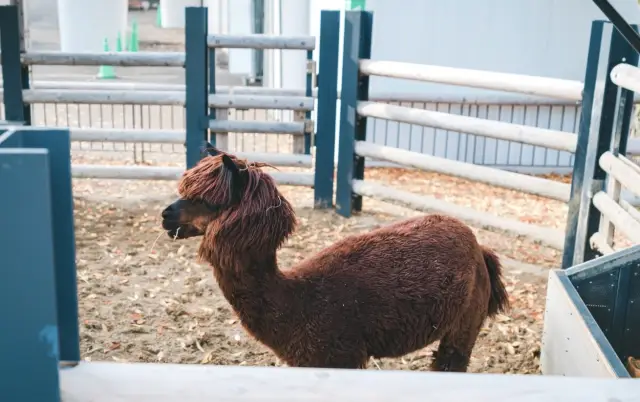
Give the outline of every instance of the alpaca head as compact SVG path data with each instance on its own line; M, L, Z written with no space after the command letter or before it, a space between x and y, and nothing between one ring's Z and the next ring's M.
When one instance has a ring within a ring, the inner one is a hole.
M239 248L258 248L263 247L278 248L295 227L296 219L290 204L279 192L271 176L260 169L268 165L263 163L249 162L217 150L206 142L202 149L204 157L193 167L184 173L178 188L180 198L165 208L162 214L162 225L171 238L182 239L197 236L207 236L209 241L215 241L217 237L222 236Z

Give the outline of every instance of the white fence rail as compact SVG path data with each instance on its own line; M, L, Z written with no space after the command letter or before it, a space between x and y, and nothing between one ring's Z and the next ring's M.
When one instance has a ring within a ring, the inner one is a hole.
M406 206L419 211L440 213L455 216L476 227L493 230L504 231L519 236L523 236L561 251L564 244L564 233L559 230L527 224L519 221L503 218L433 198L397 189L371 181L352 180L352 189L356 194L376 198L376 199Z
M479 135L491 138L506 140L571 152L575 152L578 137L572 133L502 122L472 117L462 116L439 112L385 104L381 103L362 101L358 103L357 108L359 115L442 129Z
M256 49L309 50L314 50L316 47L316 38L313 36L303 36L299 37L261 34L252 34L250 35L209 35L207 39L207 45L211 48L235 48Z
M390 147L383 146L362 141L355 141L355 151L358 155L400 164L428 171L436 172L496 186L511 189L565 202L569 200L570 186L567 184L540 178L493 168L470 164Z
M550 78L467 69L400 62L369 60L364 59L359 62L360 73L369 75L454 85L518 93L568 100L577 102L582 99L583 82L577 81L565 80Z
M610 74L610 78L615 84L638 93L640 92L640 69L637 67L622 63L623 64L619 64L613 68Z
M71 165L72 177L80 178L114 179L147 180L175 180L179 179L184 171L184 168L178 167L164 167L130 166L98 165L79 165ZM313 173L288 172L274 172L270 174L278 184L297 186L304 186L308 187L313 186L314 178Z
M34 52L27 52L22 57L22 62L27 65L47 65L70 66L98 66L102 65L125 66L158 67L183 67L185 63L185 53L180 52L94 52L72 53L53 51L38 51Z

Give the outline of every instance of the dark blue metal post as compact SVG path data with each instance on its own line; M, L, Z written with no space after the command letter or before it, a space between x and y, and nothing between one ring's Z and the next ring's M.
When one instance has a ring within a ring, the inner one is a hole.
M612 29L609 54L606 71L600 119L600 124L597 130L592 130L593 136L590 141L593 145L592 154L588 158L591 162L586 163L585 170L588 175L590 171L593 175L584 181L582 202L586 204L581 210L578 220L585 223L581 229L579 225L576 237L576 247L574 251L573 263L577 264L600 256L601 255L590 247L589 240L593 234L598 232L601 215L600 211L592 204L590 196L598 191L602 190L607 176L606 172L599 166L598 161L602 154L610 150L613 138L614 123L617 115L617 108L618 88L610 79L611 70L617 65L628 60L637 60L636 52L616 29ZM621 123L624 127L624 120L628 117L623 117ZM628 137L628 132L623 134ZM626 139L623 144L626 146Z
M29 106L24 103L22 90L29 88L29 74L28 67L22 65L21 58L21 45L19 11L17 6L0 6L0 45L2 52L2 69L4 92L5 118L7 121L18 122L23 122L28 125L31 121L30 110Z
M207 67L208 63L207 56L208 52L207 41L208 30L207 21L207 7L186 7L185 12L185 65L186 99L185 111L186 117L186 167L191 169L200 159L200 146L207 137L208 121Z
M209 63L208 67L209 75L209 94L213 96L216 92L216 52L215 48L209 48L208 51L208 57ZM209 131L209 141L211 145L216 146L217 135L215 132ZM217 117L217 109L213 107L209 107L209 120L215 120Z
M359 60L371 58L372 26L373 16L371 12L363 11L346 11L344 31L340 123L337 178L336 211L342 216L350 217L353 210L360 211L362 207L362 197L352 192L351 180L364 178L364 158L355 154L355 141L364 141L366 137L366 117L359 116L357 112L357 102L368 100L369 84L369 77L359 74Z
M577 141L577 146L574 158L574 166L572 178L570 199L568 205L568 211L562 265L563 270L573 265L574 251L575 250L581 198L583 191L588 146L591 127L594 96L598 74L598 66L600 58L604 21L593 21L592 23L582 97L582 109Z
M43 148L48 150L49 158L49 170L51 189L50 203L53 214L53 241L55 253L55 275L57 312L60 340L60 360L76 362L80 360L78 306L78 298L75 256L76 258L73 205L71 171L70 132L65 129L61 129L37 130L26 130L22 132L24 146L28 148Z
M321 15L319 55L319 75L323 80L318 80L317 121L317 129L315 137L316 152L314 186L314 203L316 208L330 208L333 204L333 196L335 148L336 131L338 66L340 32L340 12L335 10L322 10Z
M310 50L306 52L307 63L306 64L306 77L305 96L312 98L313 96L313 89L314 76L315 72L312 66L314 62L313 59L313 51ZM313 129L310 129L310 131L305 130L304 135L304 153L308 155L311 153L311 137L313 133ZM305 121L310 121L312 117L311 111L307 111L305 114Z
M0 237L0 254L2 258L0 288L0 312L3 328L0 332L0 373L1 400L16 401L60 402L60 392L58 368L60 356L56 304L56 288L54 244L54 224L51 203L53 186L50 181L52 173L49 169L49 156L46 149L4 149L0 142L0 186L3 190L3 195L0 199L0 220L7 230ZM18 133L10 136L22 135Z

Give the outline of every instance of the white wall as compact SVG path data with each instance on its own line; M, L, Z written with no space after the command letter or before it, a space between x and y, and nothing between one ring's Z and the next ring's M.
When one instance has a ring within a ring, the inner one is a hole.
M253 33L253 21L252 0L226 0L229 2L228 15L228 33L235 35L247 35ZM233 73L251 75L252 71L252 49L229 49L229 71Z
M128 0L58 0L58 19L60 35L61 52L102 52L105 37L108 41L110 50L115 50L118 33L120 33L123 47L126 43L126 39L128 8Z
M200 6L202 0L160 0L161 23L161 27L166 28L184 28L185 24L185 7ZM107 1L109 0L102 0Z

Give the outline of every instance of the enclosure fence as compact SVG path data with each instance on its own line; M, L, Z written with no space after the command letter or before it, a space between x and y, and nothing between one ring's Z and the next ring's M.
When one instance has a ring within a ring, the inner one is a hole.
M529 224L479 212L471 208L454 205L435 198L411 193L369 180L365 180L365 158L388 161L400 165L449 175L565 202L579 202L579 197L572 196L571 185L556 181L416 152L367 141L369 118L374 118L467 133L497 140L502 140L576 154L576 167L585 165L585 142L580 142L578 138L588 136L595 85L591 72L599 56L604 23L595 21L592 28L586 84L576 81L388 61L371 59L372 14L365 12L346 12L342 85L342 103L337 181L336 210L344 217L362 209L362 197L366 196L401 204L417 210L435 211L462 218L475 226L510 232L561 250L565 247L565 233L561 230ZM376 102L368 99L369 76L376 76L514 92L582 102L582 116L577 135L571 132L496 121ZM621 36L614 30L611 40L614 56L617 48L622 52L629 53ZM631 108L619 120L628 132ZM627 106L632 106L632 96Z
M316 48L316 38L260 35L207 35L207 8L195 7L187 9L186 17L189 22L185 31L185 52L89 53L39 52L21 52L18 12L12 7L1 7L4 120L48 127L61 125L70 128L71 141L78 143L110 142L124 145L120 150L127 150L127 144L138 155L137 145L142 144L140 151L141 159L149 151L163 152L163 146L170 145L178 158L165 157L161 166L99 164L83 162L72 164L73 177L111 179L170 180L179 178L185 167L192 167L200 158L200 148L205 138L221 149L229 150L229 133L233 133L236 144L248 142L247 135L251 136L254 150L259 143L267 143L265 135L287 136L284 143L289 152L277 152L283 138L278 137L277 147L264 147L262 152L234 152L237 156L278 166L316 168L311 172L276 172L272 174L277 183L315 187L315 205L332 205L333 184L334 132L319 124L319 135L315 135L315 122L312 116L316 103L314 97L316 70L313 53ZM288 49L307 52L307 84L302 96L268 88L223 88L216 85L215 50L222 48ZM34 65L72 66L76 65L93 66L108 65L119 66L184 67L186 85L117 84L34 82L32 87L29 68ZM327 12L321 17L323 71L327 89L317 88L317 93L328 92L318 103L318 118L323 121L335 121L336 91L330 84L336 82L339 22L339 12ZM228 118L230 109L253 112L256 119L248 120L240 112L233 121ZM187 164L174 147L182 146ZM279 122L269 118L269 114L280 116ZM293 114L289 122L284 112ZM104 117L113 127L105 126ZM39 105L44 113L37 114ZM69 119L69 113L75 114L75 118ZM95 113L100 116L94 124ZM34 122L34 116L43 119ZM88 162L96 159L85 157ZM316 152L312 155L312 145Z

